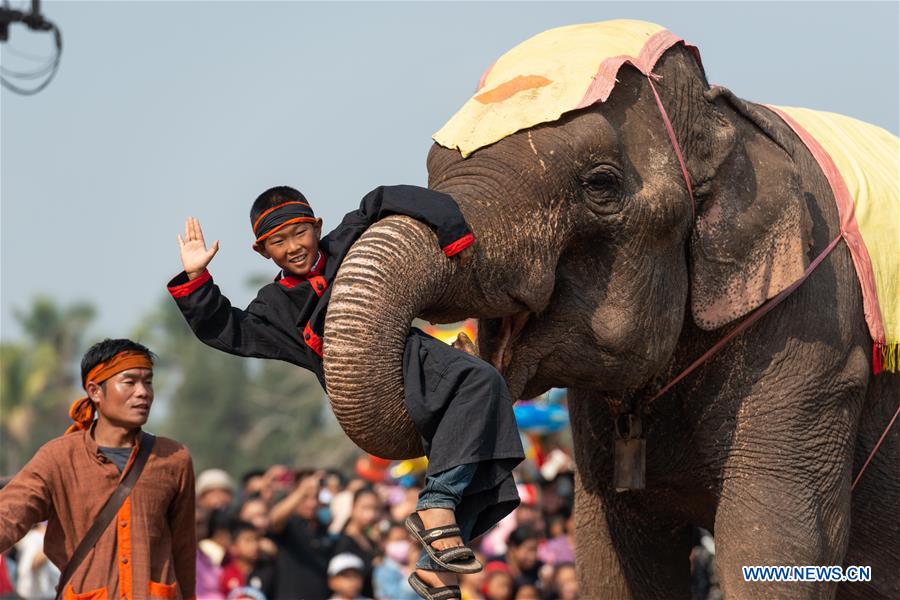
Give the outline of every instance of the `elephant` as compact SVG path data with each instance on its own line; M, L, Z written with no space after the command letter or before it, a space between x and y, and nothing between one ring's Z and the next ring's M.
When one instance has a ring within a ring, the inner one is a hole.
M460 151L434 144L427 157L429 187L454 196L477 238L472 261L466 267L444 257L426 225L395 215L376 223L354 244L336 278L325 327L324 363L329 399L342 428L366 451L392 459L420 455L421 443L403 404L402 353L414 317L442 323L478 318L478 353L502 373L513 398L532 398L555 386L568 388L576 466L576 555L582 596L589 598L667 598L690 597L690 530L695 525L715 533L717 571L726 597L857 598L900 597L899 431L889 433L852 494L851 484L900 402L900 376L892 372L874 376L860 288L848 248L840 243L793 293L665 394L646 403L669 380L716 343L739 319L794 282L841 230L831 186L799 137L774 113L710 83L692 51L681 42L666 50L654 67L656 91L669 116L693 191L693 202L660 114L649 79L625 64L608 98L511 134L464 157ZM616 421L623 414L640 414L646 447L646 487L618 492L613 485ZM869 565L871 582L745 582L742 565Z

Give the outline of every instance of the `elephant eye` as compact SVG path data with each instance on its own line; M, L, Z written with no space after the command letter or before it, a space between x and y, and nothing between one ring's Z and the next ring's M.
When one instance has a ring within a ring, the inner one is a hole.
M583 189L583 198L588 209L598 215L610 215L617 214L622 209L623 191L623 177L621 171L616 166L609 164L601 164L593 167L581 176L581 185Z
M603 193L614 193L618 191L621 181L621 175L618 169L611 165L602 165L593 168L584 175L582 179L582 185L588 192Z

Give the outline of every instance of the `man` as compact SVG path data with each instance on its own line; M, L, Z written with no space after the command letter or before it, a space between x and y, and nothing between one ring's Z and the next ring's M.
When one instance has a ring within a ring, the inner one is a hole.
M270 529L278 550L276 560L277 572L275 598L299 598L323 600L328 597L327 570L328 560L332 553L332 546L326 526L318 518L320 483L323 473L309 471L296 474L298 483L295 489L272 508L270 515Z
M167 438L144 435L141 428L146 423L153 400L152 354L146 347L126 339L106 340L92 346L81 361L82 383L88 395L74 402L69 413L74 422L64 435L45 444L0 493L0 552L7 550L38 522L48 520L44 547L46 555L63 573L77 547L97 518L99 511L130 472L143 444L152 448L137 482L87 556L74 571L61 593L63 598L76 598L78 594L91 594L91 598L193 598L195 578L194 476L190 457L185 447Z
M222 469L208 469L201 472L197 477L196 482L197 504L202 508L210 510L221 509L227 509L231 504L234 498L235 486L231 476Z

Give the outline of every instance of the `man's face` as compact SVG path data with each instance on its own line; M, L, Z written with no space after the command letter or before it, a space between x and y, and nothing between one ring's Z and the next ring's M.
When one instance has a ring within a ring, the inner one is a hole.
M206 509L212 510L222 508L226 508L231 504L233 497L231 490L226 488L213 488L205 491L197 497L197 504Z
M317 517L317 511L319 507L318 496L318 490L317 488L315 495L311 495L306 497L297 505L296 512L302 519L313 520Z
M537 560L538 542L536 539L526 539L520 546L509 548L513 558L520 569L527 570L533 568Z
M246 501L241 508L239 515L241 519L254 525L260 533L264 533L268 529L269 523L269 511L264 501L257 499Z
M286 226L263 241L262 247L256 250L266 258L272 259L285 273L300 277L307 275L314 264L319 246L319 240L321 232L321 218L315 223L297 223Z
M247 479L244 483L243 488L245 498L246 497L261 493L266 486L266 478L262 475L257 475Z
M106 380L102 385L95 382L89 381L87 385L88 395L95 404L102 418L114 425L131 429L143 426L148 419L150 410L154 397L152 383L153 373L151 369L141 368L133 368L119 373Z

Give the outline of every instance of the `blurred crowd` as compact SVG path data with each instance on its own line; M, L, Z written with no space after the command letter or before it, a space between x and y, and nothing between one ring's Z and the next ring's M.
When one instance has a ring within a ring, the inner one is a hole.
M414 510L424 474L424 464L412 461L396 464L363 455L351 476L335 470L295 470L282 465L246 472L237 480L222 469L200 471L196 478L197 576L198 600L364 599L414 600L418 597L406 582L421 551L402 523ZM519 488L522 504L494 529L471 544L485 567L481 573L461 576L463 600L574 600L580 597L575 569L573 508L574 479L568 454L555 451L541 462L555 466L548 471L519 473ZM0 591L13 589L21 598L53 598L60 571L42 553L44 525L39 525L21 540L13 552L0 558ZM717 588L710 576L714 547L708 535L698 529L692 558L694 598L718 598Z
M237 480L220 468L202 471L196 477L197 577L197 599L204 600L331 598L351 600L361 598L401 600L419 598L406 582L421 551L402 523L414 511L424 474L424 464L410 461L398 465L363 456L350 476L335 470L297 470L278 465L245 473ZM523 504L497 527L472 545L485 567L481 573L463 576L461 584L464 599L576 599L578 594L574 565L572 508L573 476L567 464L549 481L519 485ZM60 571L42 553L44 525L39 525L23 538L11 553L0 557L0 589L25 598L53 598Z
M197 475L198 576L197 595L204 599L341 598L418 599L407 581L421 549L402 525L405 518L414 511L421 484L421 474L406 474L398 480L386 476L386 465L369 456L362 458L351 478L336 471L292 470L280 465L247 473L236 483L226 472L213 468ZM523 504L496 528L475 542L474 548L485 566L481 573L462 577L463 598L496 600L578 598L577 580L575 576L572 515L573 482L571 472L564 472L549 481L521 486Z

